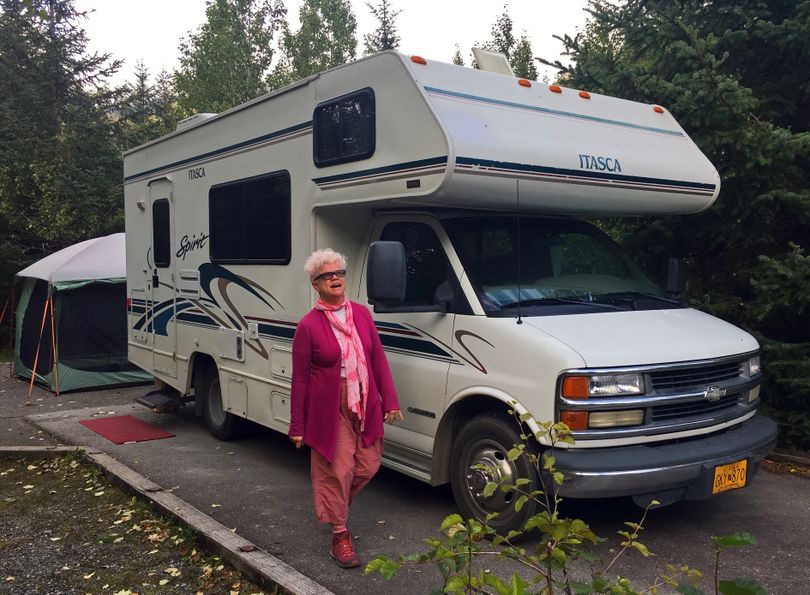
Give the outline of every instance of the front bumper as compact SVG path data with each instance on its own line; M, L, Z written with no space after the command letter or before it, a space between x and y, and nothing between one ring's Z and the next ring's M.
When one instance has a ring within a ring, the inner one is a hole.
M663 505L685 499L700 499L712 496L712 483L716 466L747 459L746 486L756 472L758 464L775 446L778 432L777 426L770 418L755 416L732 429L707 436L669 442L608 448L555 450L556 468L564 474L566 480L559 488L559 495L574 498L596 498L631 496L642 506L654 498Z

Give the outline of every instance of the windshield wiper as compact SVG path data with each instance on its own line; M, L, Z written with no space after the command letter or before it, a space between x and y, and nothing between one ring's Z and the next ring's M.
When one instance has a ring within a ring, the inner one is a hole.
M665 302L682 306L685 304L680 300L637 291L628 291L626 292L619 292L603 294L595 297L601 298L620 297L626 297L631 299L637 297L651 299Z
M555 297L547 298L534 298L517 301L501 306L501 309L507 309L519 307L567 304L583 305L598 308L613 310L624 310L624 308L611 304L590 301L570 299Z

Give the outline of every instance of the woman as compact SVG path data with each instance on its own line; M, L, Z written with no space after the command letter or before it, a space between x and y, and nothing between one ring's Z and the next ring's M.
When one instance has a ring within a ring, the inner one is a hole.
M332 524L331 555L343 569L359 566L360 562L354 550L351 535L346 526L350 503L377 472L382 454L383 420L390 424L403 419L390 371L374 322L367 308L345 298L346 258L329 248L311 253L304 266L318 297L315 307L299 323L293 340L293 369L289 436L298 449L305 443L311 447L311 470L315 513L319 521Z

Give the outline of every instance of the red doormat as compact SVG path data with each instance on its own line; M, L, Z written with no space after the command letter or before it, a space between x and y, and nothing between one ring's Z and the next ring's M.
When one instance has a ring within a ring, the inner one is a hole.
M121 444L173 437L174 435L140 420L130 415L109 417L84 420L79 423L116 444Z

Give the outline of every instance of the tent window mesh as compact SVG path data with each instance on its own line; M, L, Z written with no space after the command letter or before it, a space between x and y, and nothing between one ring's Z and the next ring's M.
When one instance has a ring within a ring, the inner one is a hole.
M75 369L91 372L130 371L138 368L128 361L127 352L126 284L91 284L83 287L57 293L58 358L60 363Z
M23 316L20 334L19 358L29 371L33 369L35 358L37 361L37 368L36 373L40 375L47 375L53 367L52 355L50 309L48 310L45 321L45 325L40 342L40 331L42 324L42 317L48 295L48 283L43 280L37 280L33 289ZM39 347L39 359L35 357Z

